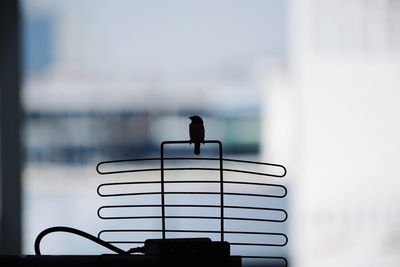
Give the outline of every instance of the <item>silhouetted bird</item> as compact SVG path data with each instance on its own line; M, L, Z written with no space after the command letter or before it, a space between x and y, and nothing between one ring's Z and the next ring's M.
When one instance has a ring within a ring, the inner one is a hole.
M204 143L205 133L205 131L202 118L198 116L192 116L188 118L192 119L191 120L191 122L189 126L190 140L190 144L194 142L194 154L199 155L200 153L200 143Z

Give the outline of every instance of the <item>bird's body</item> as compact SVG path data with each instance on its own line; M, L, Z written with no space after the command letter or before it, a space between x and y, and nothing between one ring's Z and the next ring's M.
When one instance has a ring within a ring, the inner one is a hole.
M203 123L203 120L198 116L192 116L191 118L190 116L191 122L189 126L190 142L190 143L194 143L194 154L199 155L200 153L200 143L204 143L205 135L205 131Z

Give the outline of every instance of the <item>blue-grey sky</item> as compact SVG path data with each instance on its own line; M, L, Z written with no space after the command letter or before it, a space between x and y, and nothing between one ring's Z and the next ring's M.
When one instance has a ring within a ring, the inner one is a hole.
M205 75L228 72L237 73L245 72L260 60L283 56L285 48L285 1L277 0L214 0L191 1L178 0L162 1L158 0L140 1L107 1L103 0L91 1L63 1L55 4L50 1L40 1L39 4L27 0L25 4L28 16L45 16L50 19L54 49L53 59L62 65L73 66L83 73L107 73L172 76ZM41 9L40 13L34 10Z

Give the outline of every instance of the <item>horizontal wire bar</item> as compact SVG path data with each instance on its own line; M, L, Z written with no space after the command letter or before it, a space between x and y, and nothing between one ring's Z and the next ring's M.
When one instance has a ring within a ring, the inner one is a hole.
M100 174L108 174L126 172L134 172L138 170L130 170L111 172L103 172L99 170L100 166L105 164L118 163L128 162L147 161L159 161L162 159L158 157L154 157L152 158L141 158L131 159L119 160L105 161L98 163L96 167L96 171ZM278 167L284 170L283 174L279 175L278 175L271 174L267 176L279 177L283 177L285 176L287 172L286 168L282 165L278 164L262 162L243 160L224 158L223 161L230 162L244 163L251 164L269 166ZM192 157L165 157L164 160L212 160L217 161L221 160L219 158L205 157L198 158ZM143 171L150 170L160 170L158 169L142 169Z
M105 197L112 196L138 195L149 194L157 194L157 192L149 192L131 193L106 194L101 193L100 190L105 187L109 187L116 186L134 184L156 184L160 182L150 181L152 182L128 182L108 183L100 184L97 188L97 192L99 196ZM223 183L234 184L257 185L268 186L278 188L280 188L284 190L283 194L279 195L275 195L253 194L247 194L250 196L262 196L267 197L284 198L287 194L287 190L285 186L281 185L269 184L265 184L245 182L236 182L228 181ZM211 182L189 181L181 181L183 182L178 181L177 183L209 183ZM245 193L224 192L224 194L231 195L239 194L244 195ZM204 192L204 194L209 193L214 194L218 192ZM217 181L213 181L210 183L220 183ZM187 192L187 194L192 194L196 192ZM171 182L164 182L167 183L175 183L175 181ZM165 192L166 195L170 192Z
M104 219L130 219L133 217L127 216L104 216L100 214L101 210L109 209L124 208L146 208L161 207L161 205L109 205L107 206L102 206L97 210L97 214L99 218ZM270 221L277 222L285 222L287 219L288 215L286 211L282 209L272 208L257 207L239 206L224 206L225 209L245 209L254 210L271 211L282 212L285 216L283 219L279 220L275 220L271 219ZM200 208L220 208L220 206L218 205L170 205L168 204L164 206L167 208L183 208L187 207ZM136 218L134 216L133 219Z
M264 210L279 211L285 213L287 212L283 209L273 208L258 207L246 206L235 206L225 205L224 208L229 209L245 209ZM99 209L116 208L120 208L141 207L160 207L163 205L155 204L145 204L141 205L109 205L100 207ZM209 205L189 204L166 204L165 207L184 207L213 208L220 208L220 206L218 205Z
M235 243L236 242L230 243L231 245L244 246L270 246L283 247L288 243L288 239L286 235L282 233L266 232L260 232L238 231L224 231L224 234L236 234L241 235L245 234L254 235L262 235L266 236L267 235L280 236L284 238L284 243L279 244L273 243L275 244L269 243L249 243L245 242ZM157 232L161 233L163 230L155 229L113 229L111 230L103 230L98 233L98 237L101 238L101 235L107 233L113 233L144 232ZM221 231L209 230L165 230L165 232L170 233L212 233L219 234ZM137 243L137 241L124 241L114 240L112 241L106 241L112 243L118 243L122 242L127 243L134 242L132 243Z
M130 219L134 220L147 219L160 219L163 217L161 216L115 216L111 217L107 216L99 216L100 219L109 220L126 220ZM229 220L234 220L251 221L272 222L285 222L286 220L287 219L282 220L270 219L257 219L241 217L225 217L222 219ZM165 216L166 219L216 219L220 220L221 218L222 217L201 216L185 216L177 217Z
M263 194L245 193L225 192L224 191L223 195L245 196L262 197L279 198L283 198L287 195L275 195ZM103 194L98 191L98 195L102 197L106 197L125 196L146 195L162 194L160 193L162 192L150 192L130 193L106 194ZM184 191L180 192L166 192L163 194L168 195L221 195L221 193L217 192L189 192Z
M178 216L163 216L167 219L192 219L219 220L223 219L226 220L232 220L249 221L270 222L285 222L281 220L267 219L252 218L244 217L229 217L211 216L188 216L180 215ZM164 217L160 216L123 216L109 217L105 217L100 215L99 218L106 220L117 219L130 219L134 220L147 219L160 219Z
M285 188L283 185L266 183L249 182L235 181L223 181L223 183L230 184L254 185L276 187ZM160 181L136 181L132 182L121 182L105 183L99 185L101 186L122 185L135 184L158 184L162 182ZM165 184L171 183L169 184L181 183L185 184L186 183L211 183L209 184L216 183L220 183L220 181L206 180L189 180L185 181L181 180L172 180L168 181L164 181L164 185Z
M114 233L118 232L122 233L131 232L162 232L162 230L160 229L110 229L102 230L98 233L100 234L107 233ZM243 231L224 231L224 233L229 234L241 234L262 235L268 235L281 236L286 238L287 237L284 233L268 232L263 232ZM167 229L164 231L174 233L220 233L220 231L218 230L189 230Z
M125 173L144 172L157 171L161 171L161 168L146 168L142 169L132 169L128 170L112 171L104 172L98 171L99 174L102 175L116 174ZM240 170L228 168L223 168L223 171L250 174L264 176L279 178L283 178L286 174L280 175L271 174L259 172ZM220 168L216 168L196 167L173 167L175 168L169 167L171 168L164 168L164 171L171 171L192 170L196 170L215 171L220 171Z
M231 247L232 245L241 246L254 246L273 247L284 247L287 243L287 241L286 240L284 244L280 244L262 243L230 243ZM131 244L144 243L144 241L131 241L113 240L103 240L105 241L112 244Z
M162 182L160 181L136 181L134 182L122 182L104 183L100 184L97 189L99 190L101 187L114 186L125 185L146 184L159 184ZM223 181L223 183L228 184L232 184L251 185L266 186L282 188L285 192L286 195L287 191L287 190L285 186L277 184L263 183L250 182L232 181ZM195 180L185 181L177 180L173 180L171 181L164 181L164 184L175 184L182 183L180 184L199 183L220 184L220 181L215 181Z

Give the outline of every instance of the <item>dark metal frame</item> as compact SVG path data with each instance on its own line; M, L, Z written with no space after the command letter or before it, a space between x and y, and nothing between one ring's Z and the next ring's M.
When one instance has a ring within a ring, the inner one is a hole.
M113 205L101 206L97 211L98 217L102 219L161 219L162 225L162 229L133 229L125 230L109 229L103 230L98 233L99 238L105 233L128 232L156 232L161 233L162 238L166 239L166 233L191 233L220 234L220 240L225 241L224 234L242 234L272 236L279 236L283 238L283 242L271 243L238 243L232 242L231 245L236 246L258 246L283 247L288 243L288 238L284 233L268 232L240 231L225 231L224 226L224 220L236 220L265 222L282 223L286 221L288 217L287 212L283 209L263 207L228 205L224 205L224 195L271 198L283 198L288 194L285 185L267 183L236 181L224 181L224 172L231 172L270 177L277 178L283 178L287 173L286 169L283 165L253 161L223 158L223 152L222 143L218 140L205 140L204 144L217 144L219 148L219 157L165 157L165 147L169 145L180 144L190 144L190 141L165 141L161 143L160 150L160 158L146 158L106 161L100 162L96 167L97 172L101 175L142 172L160 172L160 181L144 181L124 182L102 183L97 188L98 195L102 197L108 197L140 195L150 195L159 194L161 197L161 203L148 205ZM170 218L193 219L201 219L220 220L220 231L198 230L166 229L165 220ZM174 195L177 194L220 195L220 205L170 205L165 203L165 195ZM165 181L165 171L180 171L182 170L195 170L218 171L220 175L219 181L208 181L192 180L188 181L176 180ZM177 184L180 183L208 183L219 183L220 192L165 192L164 184ZM151 208L154 207L161 207L161 216L106 216L102 215L102 211L109 209L120 208ZM220 208L220 216L169 216L165 214L165 208L172 208L190 207L197 208ZM279 188L283 190L283 194L266 194L227 192L224 191L224 184L229 184L252 185ZM239 217L224 217L224 209L241 209L280 212L284 217L280 219ZM102 191L105 187L125 185L159 184L160 184L160 191L133 193L103 193ZM282 174L274 174L236 169L224 168L224 162L233 162L249 164L272 166L282 169ZM160 168L146 168L111 171L102 171L101 167L108 164L131 162L150 162L160 161ZM165 167L165 161L177 161L194 160L219 161L219 168L189 167ZM287 266L287 260L283 257L261 256L246 256L245 254L244 258L253 258L283 260ZM145 241L130 241L112 240L107 242L118 244L129 243L142 243Z
M20 11L20 1L8 0L0 1L0 254L13 255L21 254L22 243L21 228L22 230L21 209L21 146L20 134L21 126L21 107L20 98L21 76L21 58L20 47L21 49L20 22L21 18Z
M224 241L224 202L223 191L224 193L223 186L223 154L222 143L218 140L207 140L202 144L218 144L219 150L219 154L220 188L220 229L221 241ZM162 216L162 238L165 239L165 201L164 182L165 184L164 177L164 146L171 144L190 144L190 141L165 141L161 143L160 157L161 167L161 194Z

